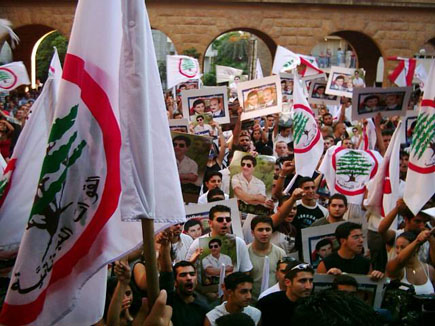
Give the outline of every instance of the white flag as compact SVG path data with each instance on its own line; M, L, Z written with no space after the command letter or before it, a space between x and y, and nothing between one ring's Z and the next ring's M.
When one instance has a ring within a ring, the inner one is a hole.
M180 83L190 80L195 79L200 79L201 76L200 71L198 60L194 58L188 56L182 55L167 55L167 64L166 68L167 78L167 88L169 89L175 86Z
M20 62L14 62L1 66L0 67L0 91L7 92L11 91L18 87L22 85L26 85L30 84L30 81L27 72L26 68L23 63L24 62L18 61Z
M377 139L376 132L376 128L371 118L369 118L368 120L367 118L367 123L363 128L362 137L363 137L359 147L359 149L366 150L374 150L376 145Z
M51 61L49 67L48 75L49 77L53 77L55 85L55 94L57 94L59 90L60 82L62 74L62 69L60 60L57 49L58 48L54 47L54 53Z
M304 95L299 80L298 74L294 71L293 104L294 115L293 130L294 147L296 174L303 176L312 177L314 171L322 155L324 147L323 142L323 138L321 134L313 112Z
M299 54L301 62L302 68L299 72L299 73L302 77L306 77L321 74L325 72L319 68L315 57L303 55Z
M412 83L416 66L417 59L413 58L389 57L388 60L400 61L398 65L388 77L389 79L399 87L412 86Z
M4 305L0 317L0 323L6 325L55 325L74 307L74 302L81 299L82 291L89 279L109 263L139 245L142 239L141 229L138 224L121 221L121 186L125 184L124 165L134 174L130 179L139 182L148 171L137 171L143 167L136 164L145 161L152 164L148 169L156 170L156 164L147 157L137 158L148 151L141 149L127 156L125 150L136 150L137 143L131 139L138 131L123 130L130 113L139 122L128 127L135 128L146 119L138 114L152 115L160 120L162 106L148 107L153 103L159 104L160 99L155 102L142 102L141 110L124 106L129 95L138 96L137 102L128 102L135 106L144 98L163 96L162 91L139 95L136 89L127 94L122 94L127 86L119 83L128 83L140 86L142 92L160 89L156 63L152 58L146 58L153 51L151 34L143 1L95 0L80 0L78 5L64 67L58 103L40 176L38 188L17 259ZM172 205L180 206L176 191L170 205L157 209L158 200L149 197L148 189L156 189L154 180L147 180L149 184L135 184L138 188L136 197L131 195L126 200L132 207L122 211L135 214L139 217L155 217L156 221L175 222L184 222L184 210L179 210L177 219L171 219ZM150 127L152 120L141 126L142 139L162 139L162 151L166 151L165 159L175 163L174 151L166 148L166 139L169 135L169 128ZM101 316L94 313L93 320L87 319L84 312L73 309L77 318L71 318L75 325L92 325ZM179 187L179 178L166 185L165 192L172 192ZM101 312L101 301L88 304L87 310ZM132 161L124 162L127 157ZM156 157L163 157L157 152ZM156 192L154 196L162 195Z
M264 257L263 266L262 277L260 293L262 293L269 288L269 278L270 264L270 260L268 256L267 255Z
M389 145L386 151L382 162L376 174L367 186L368 194L365 206L367 207L377 215L385 217L395 206L399 196L400 172L400 134L401 130L400 122L393 135Z
M263 74L260 61L259 58L257 58L256 63L256 74L255 79L259 79L263 78Z
M296 68L301 62L301 60L299 56L291 51L281 46L278 46L276 52L274 60L272 69L272 73L275 74L279 75L280 73L287 72L287 73Z
M235 76L239 76L239 77L243 74L243 70L230 67L226 66L216 65L216 79L217 83L229 82L233 80Z
M417 214L428 201L435 194L435 99L435 61L433 61L429 71L424 93L415 128L413 133L404 196L404 201L413 213Z

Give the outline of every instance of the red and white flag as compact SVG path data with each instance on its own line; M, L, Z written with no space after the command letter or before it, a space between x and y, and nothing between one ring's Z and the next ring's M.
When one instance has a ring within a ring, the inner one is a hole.
M400 133L403 132L401 126L401 122L399 122L386 151L382 162L376 174L367 186L368 194L365 206L367 207L377 215L385 217L395 206L397 201L400 197L400 192L399 188L400 182Z
M0 91L7 92L11 91L18 87L22 85L26 85L30 84L30 82L25 65L20 61L18 62L14 62L1 66L0 67Z
M142 240L141 227L136 223L121 222L121 213L127 219L154 218L156 222L184 222L185 216L175 159L169 131L150 28L143 1L97 0L79 0L63 72L58 102L35 197L0 318L0 323L6 325L60 325L64 316L76 315L68 325L91 325L100 318L102 299L89 303L85 310L98 312L81 319L87 313L77 308L88 298L82 297L85 290L89 290L88 281L110 262L138 246Z
M369 181L375 175L382 160L382 156L376 151L370 151L348 149L344 147L332 146L327 151L318 170L323 173L331 194L340 193L346 196L349 203L360 205L362 203L366 185Z
M301 65L302 67L299 73L302 77L306 77L321 74L325 72L319 68L315 57L303 55L299 54L301 61Z
M183 82L194 79L200 79L201 76L200 71L198 60L194 58L188 56L182 55L168 55L166 63L167 81L167 88L169 89Z
M322 155L324 147L323 138L313 112L303 93L298 75L294 70L293 105L293 129L294 149L296 174L303 176L312 177L313 174Z
M374 150L376 145L377 138L376 133L376 129L372 119L368 118L366 126L365 124L362 131L362 140L360 144L359 149L366 150L364 151L370 150Z
M406 182L404 196L404 201L413 213L417 214L428 201L435 194L435 61L433 61L430 68L417 120L412 137Z
M320 68L319 70L315 57L297 54L279 45L276 52L272 69L272 74L289 73L298 66L298 72L301 77L305 77L325 73Z
M413 81L416 64L417 60L413 58L389 57L388 60L400 61L397 66L389 76L388 78L399 87L411 86Z

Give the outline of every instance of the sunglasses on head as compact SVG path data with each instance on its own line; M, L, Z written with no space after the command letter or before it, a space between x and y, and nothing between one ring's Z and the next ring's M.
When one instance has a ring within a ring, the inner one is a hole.
M288 256L283 257L281 260L279 260L278 264L284 263L288 263L296 261L296 259L292 257Z
M291 268L290 271L295 270L304 270L312 267L311 266L311 265L306 263L303 263L299 264Z
M253 165L250 163L241 163L241 167L248 166L246 167L251 168Z
M216 220L218 223L223 223L224 221L224 219L227 223L231 222L231 217L224 217L226 218L222 217L217 217Z

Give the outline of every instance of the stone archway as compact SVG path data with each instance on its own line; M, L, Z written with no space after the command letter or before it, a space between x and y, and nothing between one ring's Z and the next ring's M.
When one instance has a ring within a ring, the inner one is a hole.
M333 36L338 36L347 41L351 46L354 50L356 54L358 62L358 67L364 68L366 72L366 84L369 86L375 82L378 59L382 56L381 50L372 38L363 33L355 31L340 31L329 34Z

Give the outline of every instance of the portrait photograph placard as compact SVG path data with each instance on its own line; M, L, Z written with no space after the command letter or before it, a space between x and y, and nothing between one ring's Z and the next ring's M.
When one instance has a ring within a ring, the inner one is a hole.
M386 281L385 277L378 281L373 281L370 277L366 275L354 274L346 274L352 277L356 280L358 284L358 288L356 294L359 298L375 309L377 309L381 307L384 291L384 286ZM334 275L320 274L314 274L314 292L318 292L324 290L332 288L333 280L334 282L335 276Z
M186 90L181 92L183 112L183 117L189 117L189 121L193 121L195 115L207 113L211 113L213 120L221 124L230 123L230 117L228 109L228 105L227 90L225 86L220 87L209 87L197 90Z
M184 119L170 119L169 121L169 125L170 131L174 132L189 133L189 124L188 120L183 118Z
M363 69L348 68L333 66L330 71L326 90L326 94L332 95L343 96L350 98L352 97L353 90L365 87L365 83L364 78L365 74Z
M271 114L280 113L282 109L282 98L280 77L276 75L260 79L257 79L237 84L237 89L239 101L242 108L241 121Z
M309 91L309 97L308 99L309 103L325 105L339 105L340 103L340 97L336 95L330 95L326 94L326 88L327 84L326 80L321 80L315 79L317 80L312 80Z
M406 116L402 118L403 130L403 132L401 136L401 144L405 143L409 146L412 142L412 137L413 131L415 127L418 116L418 111L408 110L406 112Z
M222 205L230 208L231 212L231 224L232 234L233 234L243 239L243 235L242 228L238 206L237 201L234 197L232 199L213 202L205 204L190 204L185 206L186 214L186 220L193 219L197 219L201 220L203 235L209 233L210 231L208 220L209 220L209 212L211 208L218 205Z
M178 95L181 91L188 90L199 89L200 87L200 80L198 79L193 79L181 83L177 85L176 86L176 92Z
M375 117L379 111L383 117L400 116L406 116L407 108L412 91L412 87L392 87L390 88L363 88L355 89L352 100L352 120L359 120L365 118Z
M281 73L279 74L280 78L281 86L282 99L283 103L288 103L289 101L293 99L293 91L294 79L292 74L285 73Z

